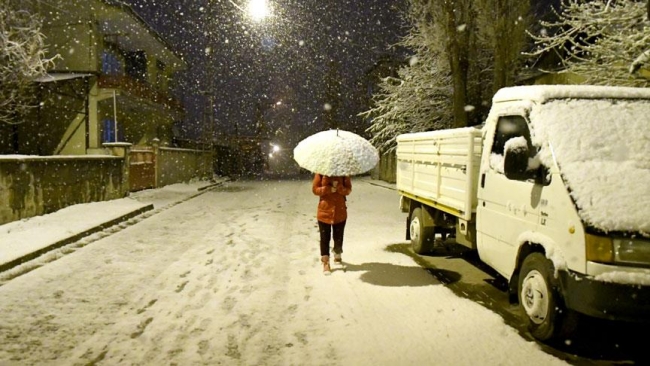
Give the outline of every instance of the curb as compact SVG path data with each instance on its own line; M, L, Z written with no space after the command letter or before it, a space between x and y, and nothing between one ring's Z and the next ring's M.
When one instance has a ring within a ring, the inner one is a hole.
M231 180L227 179L226 179L221 181L213 183L212 184L201 187L198 188L197 191L201 192L205 190L219 186Z
M397 190L395 186L390 185L386 183L379 183L372 181L367 181L368 184L376 186L387 189L393 190Z
M154 208L153 204L149 204L140 208L114 219L67 238L61 240L55 243L23 256L6 263L0 264L0 272L3 272L26 262L34 259L48 252L66 245L80 240L85 237L132 218L150 210Z

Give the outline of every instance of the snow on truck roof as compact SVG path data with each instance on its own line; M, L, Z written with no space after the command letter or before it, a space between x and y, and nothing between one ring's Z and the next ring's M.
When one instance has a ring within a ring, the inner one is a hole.
M528 86L521 86L509 87L501 89L493 96L493 103L517 100L529 100L541 103L553 99L565 99L569 98L580 99L596 99L600 98L627 99L650 99L650 88L619 87L611 86L579 85L532 85Z

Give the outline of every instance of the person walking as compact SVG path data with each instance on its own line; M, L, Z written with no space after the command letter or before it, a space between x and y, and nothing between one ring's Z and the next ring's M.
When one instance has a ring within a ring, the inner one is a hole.
M317 210L317 218L320 236L320 248L321 260L323 267L323 273L327 275L331 274L330 259L330 242L333 238L334 244L333 250L334 254L334 263L342 266L343 240L347 216L346 196L350 194L352 190L351 180L349 176L341 177L332 177L323 175L316 173L312 183L312 193L320 197Z

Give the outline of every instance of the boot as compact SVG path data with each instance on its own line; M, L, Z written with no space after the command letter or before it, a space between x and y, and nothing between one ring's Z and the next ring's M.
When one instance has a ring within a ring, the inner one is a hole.
M331 274L331 270L329 256L326 255L321 257L321 261L323 265L323 274L325 275L329 275Z
M342 263L342 258L341 253L335 253L334 256L334 264L341 265Z

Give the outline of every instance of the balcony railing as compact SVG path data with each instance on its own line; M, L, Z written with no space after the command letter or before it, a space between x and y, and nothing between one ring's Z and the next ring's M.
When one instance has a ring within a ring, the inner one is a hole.
M119 89L133 96L165 106L165 107L179 111L183 110L182 104L177 100L167 93L162 92L155 89L149 84L135 79L125 75L101 75L98 80L98 86L101 88L108 88Z

